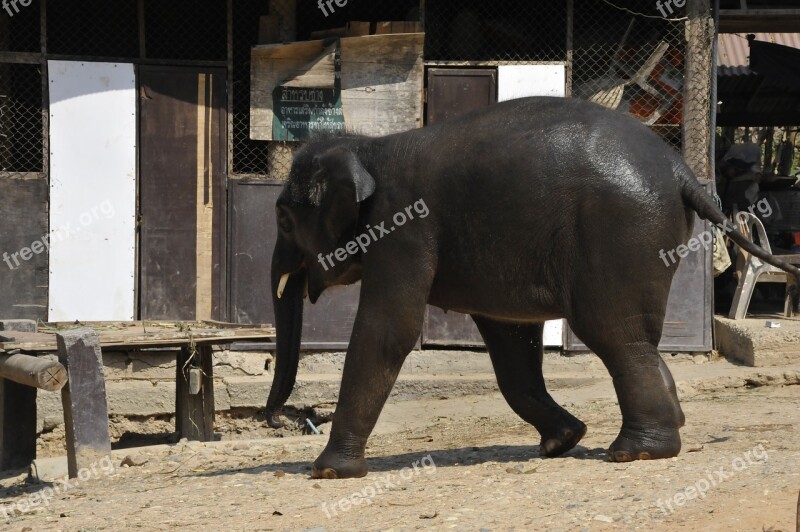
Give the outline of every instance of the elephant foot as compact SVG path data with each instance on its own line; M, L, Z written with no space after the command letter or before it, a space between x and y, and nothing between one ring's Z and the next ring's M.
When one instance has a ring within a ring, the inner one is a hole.
M362 456L354 458L345 456L329 450L326 448L313 464L311 477L317 479L333 479L360 478L366 476L368 472L367 460Z
M552 432L544 433L542 435L540 446L540 456L545 457L556 457L563 454L576 446L585 434L587 430L586 425L576 418L572 417L567 424Z
M611 462L629 462L637 460L649 460L676 457L679 453L682 446L678 429L651 429L636 431L623 429L609 448L608 453Z
M267 424L270 428L277 429L282 428L286 425L280 419L278 411L268 408L266 412L266 420Z

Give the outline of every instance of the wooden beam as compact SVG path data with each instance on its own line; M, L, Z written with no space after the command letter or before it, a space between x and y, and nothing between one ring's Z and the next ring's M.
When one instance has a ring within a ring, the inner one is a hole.
M37 53L11 52L4 52L0 52L0 63L34 64L39 64L41 61L41 54Z
M60 391L67 382L67 375L66 368L57 361L20 354L0 354L0 377L24 385L52 392Z
M696 0L687 4L688 19L686 28L687 42L684 99L683 149L685 158L698 179L703 183L711 181L714 177L711 173L710 143L711 135L711 79L713 54L714 28L714 20L711 14L710 0Z
M718 115L718 127L743 127L747 126L752 127L769 127L774 126L778 127L792 125L800 123L800 112L796 111L775 113L750 113L742 111L735 112L723 112Z
M800 24L800 9L721 9L720 14L720 32L725 33L785 32L796 32Z

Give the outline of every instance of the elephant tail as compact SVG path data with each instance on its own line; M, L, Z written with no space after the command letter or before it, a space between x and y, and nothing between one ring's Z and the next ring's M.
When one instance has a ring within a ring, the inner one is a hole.
M696 212L700 217L715 224L720 228L738 245L743 249L767 263L793 275L797 282L796 286L800 287L800 269L790 264L778 257L772 255L740 233L725 215L714 200L693 176L691 180L685 179L682 188L682 196L686 205ZM797 301L797 294L793 294L796 305Z

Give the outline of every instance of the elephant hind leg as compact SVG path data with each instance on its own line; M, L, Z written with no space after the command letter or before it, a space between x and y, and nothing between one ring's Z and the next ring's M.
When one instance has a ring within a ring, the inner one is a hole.
M623 419L621 431L607 452L611 461L624 462L642 459L653 459L673 457L679 453L681 446L679 428L684 425L685 418L679 403L675 383L657 348L660 339L664 316L662 311L655 311L644 304L641 309L629 309L624 313L609 309L598 314L621 317L614 324L578 319L569 322L578 336L604 363L612 377Z
M500 390L512 410L524 420L534 426L541 435L540 456L554 457L569 451L579 442L586 432L586 425L558 404L547 391L542 371L543 353L543 324L518 324L504 323L473 315L472 317L481 333L490 355Z

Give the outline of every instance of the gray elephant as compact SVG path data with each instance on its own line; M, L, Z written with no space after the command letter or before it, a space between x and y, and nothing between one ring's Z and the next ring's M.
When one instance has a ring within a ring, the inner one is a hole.
M623 418L621 431L608 450L611 461L668 458L679 454L684 418L671 374L658 353L668 295L677 264L661 258L683 248L691 234L695 214L720 225L726 220L679 155L636 119L581 100L538 97L511 101L434 126L376 139L352 135L316 138L297 152L287 184L277 202L279 233L272 260L272 281L277 333L277 370L266 407L270 425L281 426L276 414L294 387L298 363L304 295L314 303L328 287L362 281L359 306L345 362L340 393L327 446L314 464L312 475L320 479L366 476L365 446L404 361L420 335L427 304L471 315L486 343L501 392L513 410L541 433L540 455L554 457L574 447L586 432L586 425L555 402L546 389L542 371L542 322L564 317L581 340L601 358L612 377ZM800 270L772 257L734 231L730 237L746 250L800 278Z

